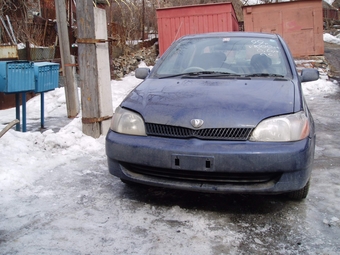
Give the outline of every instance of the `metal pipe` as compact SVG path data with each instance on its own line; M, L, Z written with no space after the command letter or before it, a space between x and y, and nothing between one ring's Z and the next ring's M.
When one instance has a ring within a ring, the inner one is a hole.
M15 125L20 122L19 121L19 120L16 119L12 121L8 124L7 125L0 133L0 138L9 130Z
M22 132L26 132L26 100L27 102L26 97L26 92L23 92L22 95L22 118L23 116L22 120L23 118L22 123L23 123L22 126Z
M8 29L5 23L5 21L4 21L2 16L0 16L1 21L9 37L12 42L12 44L15 44L11 34Z
M10 30L11 34L12 34L13 40L15 44L16 46L17 44L17 42L14 34L13 27L12 26L9 18L7 14L6 16L7 20Z
M16 110L16 119L18 119L19 121L16 125L16 131L20 131L20 94L19 93L15 93Z
M44 92L41 92L40 96L41 98L41 129L44 129Z

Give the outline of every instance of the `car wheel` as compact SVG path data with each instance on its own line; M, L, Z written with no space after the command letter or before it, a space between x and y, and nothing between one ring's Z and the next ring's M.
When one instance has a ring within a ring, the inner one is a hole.
M302 189L295 191L287 193L288 198L295 200L301 200L306 198L309 190L310 182L309 180L307 183Z

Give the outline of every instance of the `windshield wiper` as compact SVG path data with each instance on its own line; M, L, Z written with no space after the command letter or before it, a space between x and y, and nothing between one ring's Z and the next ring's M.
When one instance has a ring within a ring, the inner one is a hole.
M200 77L213 77L230 76L240 76L239 74L226 72L207 71L199 71L197 72L192 72L175 74L171 75L163 76L159 77L159 79L169 78L182 76L186 76L195 77L195 76Z
M201 72L200 76L209 77L214 77L231 76L241 76L241 75L234 73L219 71L203 71L205 72Z
M192 72L188 73L181 73L169 75L157 77L160 79L169 78L182 76L187 75L197 75L197 72Z
M277 77L284 78L284 75L277 74L263 73L255 73L247 75L244 77Z

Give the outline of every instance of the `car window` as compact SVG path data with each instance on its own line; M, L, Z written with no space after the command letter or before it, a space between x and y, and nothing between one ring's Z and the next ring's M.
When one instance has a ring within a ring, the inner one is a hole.
M167 54L162 62L155 71L157 75L161 76L191 72L209 71L218 72L224 72L233 73L239 75L266 74L273 74L291 78L291 73L283 50L278 40L263 38L227 37L208 37L206 38L194 38L179 40Z
M168 75L180 73L187 68L192 61L193 56L194 58L196 46L194 42L190 40L186 40L176 46L166 57L161 66L159 67L158 72L160 74Z

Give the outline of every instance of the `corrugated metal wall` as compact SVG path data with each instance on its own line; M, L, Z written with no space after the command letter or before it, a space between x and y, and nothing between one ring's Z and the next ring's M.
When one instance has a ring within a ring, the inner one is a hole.
M159 39L159 54L162 55L172 42L184 35L211 32L234 31L238 31L239 29L238 22L232 3L219 3L217 4L210 4L186 6L160 9L157 9L157 15Z
M314 55L321 55L324 53L323 30L323 19L322 0L303 0L305 1L288 2L284 2L273 4L268 4L249 6L243 7L245 31L261 32L268 33L276 33L282 36L289 46L294 57L298 57Z

